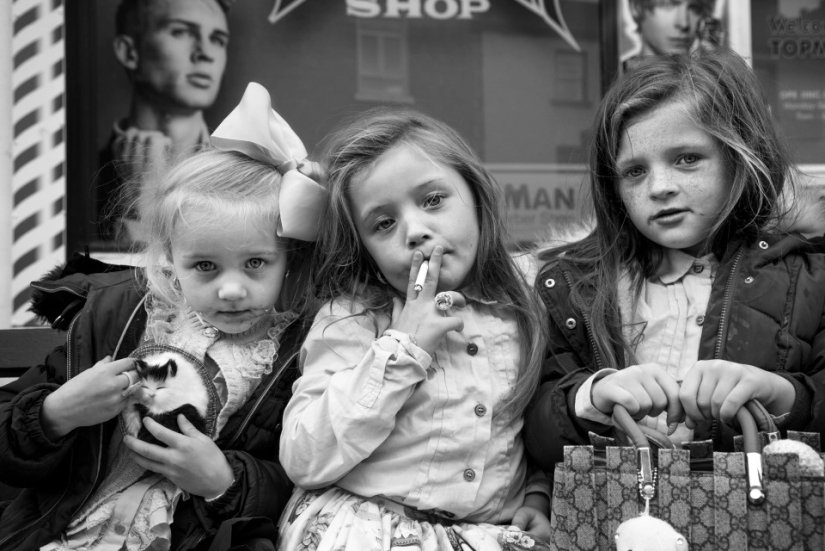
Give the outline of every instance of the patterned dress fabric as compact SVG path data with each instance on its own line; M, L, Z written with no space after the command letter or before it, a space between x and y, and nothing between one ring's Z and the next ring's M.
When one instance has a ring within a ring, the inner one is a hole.
M334 487L310 491L298 490L293 495L280 521L280 549L294 551L485 551L549 551L552 547L514 527L488 524L453 523L447 519L425 514L384 498L364 498Z

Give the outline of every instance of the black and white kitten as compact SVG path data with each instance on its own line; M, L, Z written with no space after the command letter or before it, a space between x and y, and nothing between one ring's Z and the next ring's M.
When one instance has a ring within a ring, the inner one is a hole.
M144 441L166 447L164 443L157 440L145 427L141 420L148 416L163 426L180 433L177 416L182 413L199 431L209 435L206 419L210 397L198 367L183 355L170 351L162 351L147 355L140 359L135 360L138 381L123 412L126 432Z

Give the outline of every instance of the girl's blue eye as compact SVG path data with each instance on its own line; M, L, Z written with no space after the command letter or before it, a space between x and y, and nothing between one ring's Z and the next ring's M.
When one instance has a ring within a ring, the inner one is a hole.
M434 207L439 205L443 200L443 195L439 194L434 194L427 196L423 204L428 207Z
M209 261L200 261L195 265L195 269L200 272L207 272L215 270L217 266L213 262Z
M681 157L680 161L686 164L694 164L700 160L699 156L695 154L686 154Z
M253 258L249 260L246 262L248 268L253 269L258 269L264 266L265 262L263 259L257 258Z
M636 166L625 171L622 175L622 177L627 178L637 178L643 175L644 171L642 167Z
M376 222L373 227L373 231L382 232L380 231L385 231L391 228L393 224L393 220L389 218L385 218Z

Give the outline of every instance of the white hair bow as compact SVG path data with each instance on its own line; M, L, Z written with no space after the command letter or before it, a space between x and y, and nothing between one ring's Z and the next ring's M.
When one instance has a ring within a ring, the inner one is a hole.
M309 164L305 147L297 135L283 118L271 108L271 98L266 89L258 83L250 82L239 104L221 123L211 136L211 144L218 149L240 152L258 161L275 166L283 176L279 196L280 221L278 231L278 236L310 241L317 240L321 209L327 197L327 191L314 180L298 170L305 164Z

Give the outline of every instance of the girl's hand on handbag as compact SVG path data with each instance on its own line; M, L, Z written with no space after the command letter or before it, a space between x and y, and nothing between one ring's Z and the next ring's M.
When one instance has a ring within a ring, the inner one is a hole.
M684 421L684 413L679 397L679 383L657 364L642 364L628 367L610 374L594 382L591 388L591 403L599 410L607 415L611 415L616 404L622 405L635 420L649 416L657 416L662 412L668 410L667 421L668 425Z
M699 422L712 419L718 419L728 424L744 404L752 399L756 399L773 415L777 416L789 412L797 395L792 383L785 378L757 367L723 360L702 360L693 365L682 383L679 393L679 397L687 417L686 426L691 429L695 428Z

